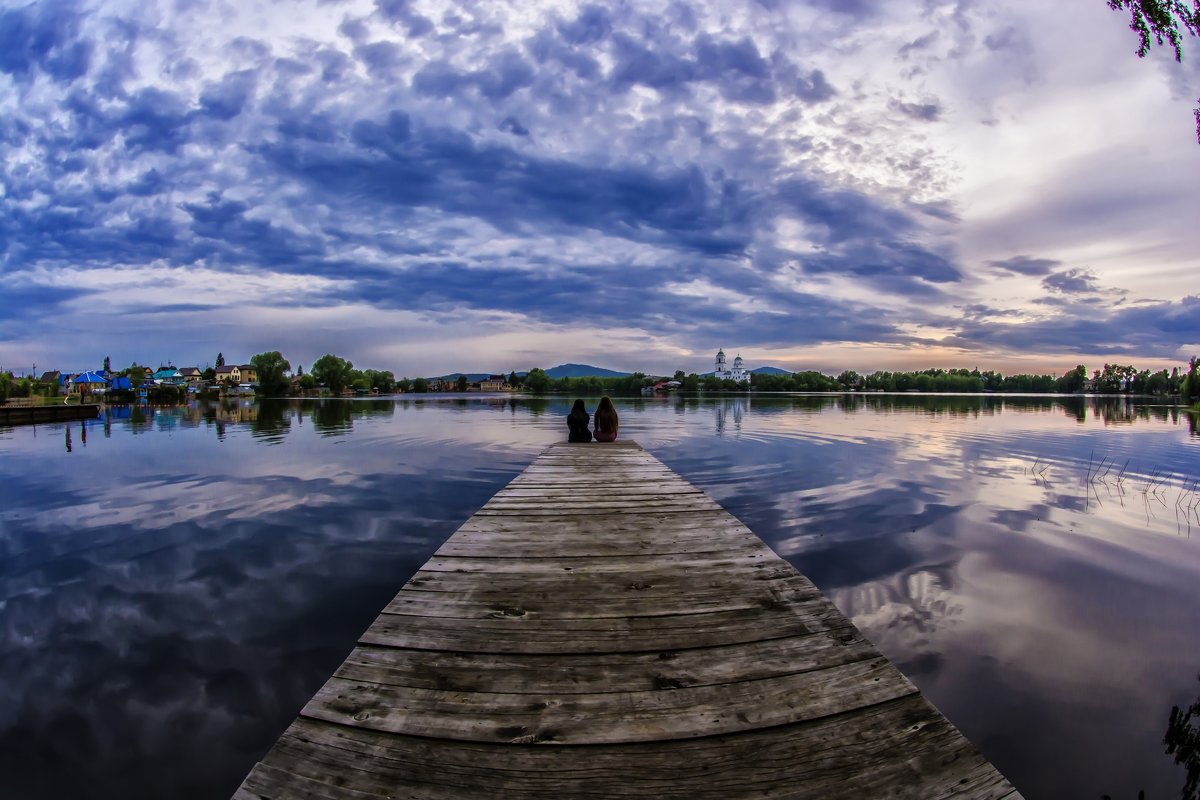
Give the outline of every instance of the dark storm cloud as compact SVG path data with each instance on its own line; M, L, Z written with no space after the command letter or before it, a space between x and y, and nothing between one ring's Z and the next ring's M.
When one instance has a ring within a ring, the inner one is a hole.
M527 60L511 47L493 58L485 69L466 72L459 72L445 62L432 62L417 72L413 79L413 87L419 94L434 97L449 97L470 88L475 88L483 97L493 101L503 100L519 89L529 86L533 82L534 72Z
M1042 280L1042 284L1047 290L1070 294L1089 293L1097 291L1096 276L1087 270L1081 269L1071 269L1046 275Z
M563 41L573 46L588 45L593 45L605 39L613 32L613 22L608 10L604 6L594 5L587 5L582 8L579 14L574 20L556 22L556 28Z
M529 135L529 130L514 117L508 116L503 119L498 126L498 129L505 131L514 135L523 137Z
M406 29L409 36L413 38L419 38L433 31L435 26L428 18L414 11L410 0L376 0L375 6L379 15L393 24L401 25Z
M896 100L891 104L892 108L911 118L926 121L936 121L940 118L942 111L941 104L936 101L921 103L913 103Z
M850 17L865 17L874 15L880 6L882 0L807 0L807 5Z
M1011 324L970 322L945 343L971 348L981 346L1008 348L1023 352L1066 352L1082 354L1145 355L1167 358L1176 357L1179 346L1200 341L1200 297L1188 296L1177 302L1162 302L1107 308L1089 304L1066 308L1059 314L1042 319Z
M621 238L665 244L714 255L740 253L748 240L742 221L745 211L730 193L715 194L697 168L652 171L644 168L595 166L525 155L503 146L481 143L462 133L448 128L423 128L408 141L387 137L373 121L358 121L352 130L374 132L378 139L358 140L372 148L365 152L313 146L294 141L262 146L260 151L267 164L289 176L379 210L431 207L483 219L504 230L571 227L590 228Z
M1058 260L1042 258L1036 258L1025 255L1020 255L1002 260L995 260L987 261L988 265L998 270L1028 276L1044 276L1049 275L1051 271L1062 263Z
M929 50L938 39L940 34L936 29L927 34L909 42L900 47L898 51L898 55L903 58L907 58L912 54L917 52Z
M354 51L356 58L366 66L371 77L381 81L389 81L395 79L404 63L404 52L399 45L392 42L380 41L357 46Z
M91 63L93 48L92 42L79 39L79 17L67 2L32 3L22 8L0 11L0 71L22 81L32 80L35 73L42 72L55 80L69 83L86 73Z
M13 284L13 276L6 276L4 288L2 294L3 314L0 318L0 338L10 338L19 333L18 328L23 328L29 321L40 319L45 315L61 312L61 308L65 303L91 294L90 290L67 287Z
M320 237L312 234L300 234L282 229L268 221L247 216L252 209L245 203L225 200L215 193L210 195L205 203L183 203L180 207L191 216L190 230L196 237L195 252L205 258L215 259L237 267L248 264L274 268L284 271L323 273L337 270L322 268L320 257L326 253Z
M226 74L221 81L209 85L200 95L200 105L205 113L219 120L227 121L237 116L242 111L254 90L257 75L248 69L237 72Z
M704 33L689 41L663 29L648 25L636 35L628 31L614 30L607 13L594 9L585 10L574 22L557 25L562 42L553 43L542 36L534 42L533 53L542 61L553 58L572 68L583 78L595 75L594 60L589 57L579 58L579 45L605 43L614 62L607 78L614 91L623 92L636 85L648 87L670 96L686 94L694 84L709 83L717 87L723 98L732 102L751 104L773 103L781 93L813 103L826 101L836 93L820 70L803 71L780 53L764 55L750 38L730 39Z
M920 230L914 219L901 211L884 205L860 192L848 189L833 189L811 180L793 180L780 185L777 195L792 213L808 224L809 234L822 248L816 253L797 256L805 271L815 274L837 273L868 279L877 285L902 294L928 295L937 291L929 285L957 282L962 278L960 270L950 259L913 241L913 235Z

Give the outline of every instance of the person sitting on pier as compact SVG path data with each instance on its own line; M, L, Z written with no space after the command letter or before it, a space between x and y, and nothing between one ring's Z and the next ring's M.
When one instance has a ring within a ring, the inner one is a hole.
M603 396L600 401L594 415L594 434L597 442L612 442L616 440L619 422L617 412L613 403L608 396Z
M593 437L589 428L590 416L587 411L583 399L576 399L567 419L569 431L568 442L583 443L590 442Z

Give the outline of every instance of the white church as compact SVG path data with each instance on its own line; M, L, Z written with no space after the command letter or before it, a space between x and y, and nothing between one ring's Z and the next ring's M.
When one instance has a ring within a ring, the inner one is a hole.
M750 373L745 369L743 360L740 354L735 357L732 369L728 367L725 352L721 348L716 355L714 376L718 378L731 380L740 383L750 381Z

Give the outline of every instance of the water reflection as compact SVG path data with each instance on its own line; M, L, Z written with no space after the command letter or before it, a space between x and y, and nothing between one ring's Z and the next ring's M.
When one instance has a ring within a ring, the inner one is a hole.
M16 797L225 797L343 657L389 597L453 530L548 443L563 438L570 398L425 397L384 400L233 401L176 408L109 408L100 437L79 423L6 431L0 441L0 772ZM1173 693L1200 663L1197 539L1188 538L1200 465L1193 416L1153 402L1108 398L864 395L753 396L619 400L623 431L715 497L817 583L1029 797L1173 795L1182 781L1160 748L1164 709L1190 699Z

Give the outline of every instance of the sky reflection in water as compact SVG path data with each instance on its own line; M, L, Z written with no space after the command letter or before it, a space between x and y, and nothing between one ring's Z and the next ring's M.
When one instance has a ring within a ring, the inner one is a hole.
M563 437L568 400L434 399L341 401L122 412L103 422L0 430L0 770L16 797L225 797L342 659L381 608L447 536L546 445ZM1193 699L1199 660L1200 521L1189 490L1200 473L1200 442L1194 420L1168 406L1011 398L758 397L721 400L621 402L623 437L635 439L728 508L820 586L1030 798L1175 796L1183 780L1160 745L1170 707ZM1092 482L1085 476L1110 460L1114 465Z

